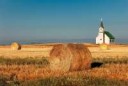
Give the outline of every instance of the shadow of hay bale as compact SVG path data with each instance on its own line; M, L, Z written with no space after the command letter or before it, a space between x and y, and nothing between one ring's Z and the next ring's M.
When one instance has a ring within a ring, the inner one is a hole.
M50 54L50 59L51 57L50 64L50 69L54 71L55 70L64 71L64 72L68 71L72 71L83 70L91 68L92 57L90 52L88 48L82 44L57 44L59 45L55 45L51 51Z
M21 45L19 43L15 42L14 41L11 45L11 49L14 50L21 50Z
M104 64L101 62L94 62L92 63L91 64L91 68L94 68L102 66Z

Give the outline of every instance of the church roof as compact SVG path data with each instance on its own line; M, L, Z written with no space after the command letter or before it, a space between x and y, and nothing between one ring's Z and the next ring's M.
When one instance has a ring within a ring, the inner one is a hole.
M115 38L110 32L106 31L103 32L111 39L115 39Z

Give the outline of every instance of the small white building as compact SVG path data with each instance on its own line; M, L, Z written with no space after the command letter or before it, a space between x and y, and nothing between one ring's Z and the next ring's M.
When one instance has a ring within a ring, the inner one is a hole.
M98 35L96 38L96 44L109 44L115 41L115 38L110 32L106 31L105 30L102 19L101 18L101 22L99 30Z

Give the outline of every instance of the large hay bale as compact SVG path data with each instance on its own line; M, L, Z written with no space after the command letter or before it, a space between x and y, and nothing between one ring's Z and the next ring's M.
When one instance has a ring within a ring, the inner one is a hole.
M82 70L89 69L91 66L92 61L92 57L90 51L89 50L85 45L81 44L68 44L68 48L69 48L72 54L72 58L70 67L70 71L77 70Z
M50 64L50 69L56 71L64 71L64 72L69 70L70 68L70 64L72 55L71 54L69 49L67 48L69 47L65 47L68 45L61 44L57 44L59 45L54 45L54 46L50 53L50 59L51 57Z
M82 44L66 44L68 45L64 44L58 44L60 45L55 45L51 51L50 54L51 59L50 62L50 66L51 70L67 71L81 70L88 69L92 66L91 65L92 57L90 52L87 47L86 47Z
M14 50L21 50L21 45L19 43L15 42L14 41L11 45L11 49Z

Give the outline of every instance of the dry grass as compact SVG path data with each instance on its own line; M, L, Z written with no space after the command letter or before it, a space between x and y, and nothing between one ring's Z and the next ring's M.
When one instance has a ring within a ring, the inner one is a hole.
M29 80L42 78L59 77L67 76L69 77L76 78L80 76L85 77L90 76L94 77L98 77L110 79L114 79L123 80L127 81L128 79L128 64L106 64L101 67L94 68L89 70L80 71L68 72L66 73L58 71L49 71L51 70L47 67L39 67L35 65L0 65L0 75L8 76L10 79L11 80L15 79L20 80Z
M10 50L10 46L6 45L4 46L0 46L0 56L8 58L12 58L21 57L21 58L28 57L49 57L49 54L54 44L47 44L49 45L45 44L36 44L32 45L22 45L22 49L19 51L15 50L17 51L14 51ZM93 58L102 57L100 58L107 57L115 57L113 58L120 57L128 57L128 45L120 45L114 44L116 45L112 44L114 45L109 45L109 50L101 50L99 47L99 45L91 44L83 44L87 46L91 53Z
M50 72L51 71L47 69L49 68L44 68L36 67L36 65L0 65L0 71L1 69L0 74L0 75L4 75L9 77L11 81L12 80L14 79L21 80L27 80L39 78L43 78L45 76L46 77L51 76Z
M4 64L0 64L0 76L5 76L8 78L4 81L10 84L12 82L19 82L23 83L24 82L28 83L30 79L31 80L34 80L30 83L28 84L32 85L31 83L34 81L42 79L44 81L39 81L38 83L42 83L45 81L45 84L43 84L43 85L48 84L47 85L47 86L54 84L54 85L60 83L66 82L63 84L70 85L72 82L73 86L76 85L84 86L89 84L93 84L94 85L99 86L98 84L104 85L106 83L106 84L109 83L108 80L112 83L109 84L110 86L116 84L118 82L121 82L121 83L119 83L119 86L121 85L126 86L128 85L128 82L126 85L124 84L123 83L128 81L128 63L125 62L125 60L127 61L128 59L123 60L121 63L118 60L120 60L119 58L116 63L114 59L108 59L108 62L104 61L104 59L100 60L101 59L95 59L94 62L97 61L103 62L103 65L99 67L97 67L87 70L80 71L76 71L66 72L67 73L60 71L51 71L48 65L46 66L39 66L37 63L33 64L23 64L25 65L19 64L13 64L13 63L10 65ZM112 63L112 60L114 60L114 63ZM35 84L38 82L35 82L33 83ZM67 77L68 78L63 78L63 77ZM22 85L25 86L29 86L27 85ZM110 80L114 80L114 84L113 81ZM34 85L34 86L38 86L38 85ZM51 84L50 82L51 82L53 83ZM93 85L88 85L91 86ZM109 62L110 60L110 64ZM107 83L105 82L107 81ZM41 84L40 86L42 86ZM124 81L122 82L121 81Z
M6 76L9 78L5 80L6 82L18 80L18 81L22 81L35 80L33 81L40 79L48 79L46 83L50 82L49 81L49 79L56 77L57 77L59 81L60 77L68 77L66 80L70 81L78 85L85 86L85 85L80 84L80 82L84 84L84 83L89 82L88 84L91 83L93 83L93 86L96 86L94 83L97 83L102 82L101 86L105 86L102 84L106 83L106 80L118 80L114 82L116 83L115 84L121 81L128 81L128 62L127 64L128 59L126 59L127 56L128 58L128 45L110 45L109 48L111 49L107 50L102 50L97 46L99 45L95 45L87 44L88 48L91 52L94 61L98 61L103 63L103 65L99 67L93 68L88 70L78 71L70 71L65 73L63 72L55 71L51 71L49 67L50 66L40 66L37 64L36 63L32 64L24 64L26 65L18 64L14 64L12 63L11 65L7 64L0 64L0 76ZM34 59L43 57L45 54L48 58L49 56L49 54L52 48L52 46L38 45L23 45L22 49L19 51L13 51L7 46L0 46L0 56L4 56L4 58L8 58L7 57L15 59L16 58L18 57L22 58L29 57L33 57ZM73 48L70 49L74 51L71 52L69 48L69 51L72 53L79 52L79 54L74 54L76 57L76 55L79 56L83 55L83 52L80 53L79 51L75 50L74 50L74 45ZM126 85L122 83L123 84L119 84L119 86L127 86L128 84ZM103 58L109 58L109 61L107 61ZM119 62L120 58L125 58L125 59L120 61ZM101 78L100 81L97 81L98 78ZM109 86L114 85L112 81L112 84L108 85ZM89 79L87 79L87 77L92 77ZM96 77L95 81L92 80ZM56 80L52 82L56 82L57 79L54 79ZM83 80L87 80L86 82ZM78 82L79 84L75 83ZM37 84L36 81L35 83ZM62 50L64 50L63 48ZM84 51L83 49L82 51ZM65 53L67 53L66 51ZM14 56L15 58L13 58ZM63 80L62 78L61 80ZM97 85L98 86L99 86L98 84ZM81 77L83 78L80 78Z
M107 64L103 67L99 68L97 68L90 70L90 74L94 77L104 77L108 79L114 79L123 80L127 81L128 79L128 64Z

